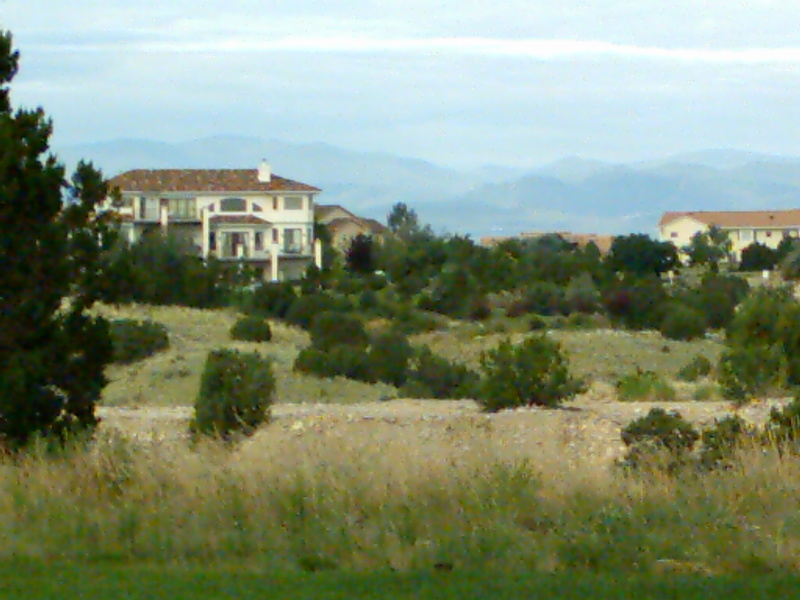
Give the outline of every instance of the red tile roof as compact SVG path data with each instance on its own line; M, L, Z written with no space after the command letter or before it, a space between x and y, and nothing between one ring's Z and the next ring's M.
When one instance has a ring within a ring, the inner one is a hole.
M271 223L265 220L250 214L242 215L228 214L230 215L216 215L209 218L209 222L215 224L236 224L259 225L271 225Z
M278 176L272 174L270 182L259 182L258 177L258 169L163 169L155 170L137 169L120 174L110 180L110 188L116 187L123 191L158 192L229 192L266 191L293 191L320 192L319 188Z
M800 227L800 209L792 209L788 210L760 211L703 211L665 212L659 223L660 228L679 218L686 216L694 219L709 226L713 225L723 228L739 228L743 227L764 228Z

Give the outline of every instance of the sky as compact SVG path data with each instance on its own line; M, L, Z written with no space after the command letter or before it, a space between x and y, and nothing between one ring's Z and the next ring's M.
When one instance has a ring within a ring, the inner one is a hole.
M644 160L700 149L727 148L800 156L800 3L796 0L507 0L337 0L0 0L0 28L10 30L21 55L20 71L11 88L15 106L42 106L55 124L55 146L129 138L176 142L214 135L243 135L295 142L322 142L347 148L421 158L445 166L469 168L485 165L534 166L570 156L616 161Z

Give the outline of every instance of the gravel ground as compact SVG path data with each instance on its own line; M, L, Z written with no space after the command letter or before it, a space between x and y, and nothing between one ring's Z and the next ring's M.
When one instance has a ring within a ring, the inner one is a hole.
M273 420L247 443L257 446L269 438L270 447L290 447L310 438L334 436L338 439L357 440L359 444L384 444L394 440L412 444L433 442L461 446L479 442L503 455L531 459L539 469L555 471L610 466L625 453L619 431L630 421L644 415L655 406L678 411L698 426L710 425L716 419L732 413L731 404L724 402L625 403L599 400L589 396L579 398L560 409L529 408L490 414L481 413L473 401L397 400L346 405L336 404L279 404L273 407ZM185 440L188 422L193 410L189 407L157 407L135 408L105 407L98 410L104 426L141 440L166 442ZM738 410L738 415L750 422L758 424L765 422L771 407L781 405L785 401L775 400L755 403Z

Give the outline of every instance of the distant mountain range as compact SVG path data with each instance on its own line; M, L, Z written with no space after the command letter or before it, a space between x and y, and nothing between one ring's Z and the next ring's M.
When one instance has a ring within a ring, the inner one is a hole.
M92 161L110 176L132 168L255 168L263 157L268 160L277 174L322 188L321 203L342 205L362 215L384 220L393 203L405 202L438 231L484 235L511 235L531 230L606 233L653 232L662 213L669 210L732 210L800 208L800 159L733 150L711 150L667 157L663 160L620 164L570 157L529 171L500 165L467 171L452 170L421 160L379 153L353 151L321 143L300 144L246 137L221 136L174 144L143 140L119 140L54 149L69 168L81 158Z

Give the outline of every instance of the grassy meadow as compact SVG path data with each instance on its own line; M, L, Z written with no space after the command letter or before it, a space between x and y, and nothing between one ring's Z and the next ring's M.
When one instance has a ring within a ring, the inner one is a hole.
M625 475L601 452L597 461L578 453L565 462L576 434L557 432L548 446L525 424L554 415L568 423L581 415L567 411L522 411L515 434L527 445L524 453L499 433L501 425L518 418L514 413L499 414L493 422L472 412L457 421L420 407L420 420L436 427L422 427L395 417L357 419L345 427L332 426L323 413L292 422L281 407L303 403L358 404L394 397L395 388L343 380L320 380L291 372L296 352L309 342L306 332L273 322L273 341L262 344L232 342L227 334L237 315L233 311L134 306L99 308L108 317L151 319L168 326L171 349L134 365L110 367L103 406L174 411L182 428L196 393L206 352L220 346L255 350L274 359L277 382L276 420L233 448L212 442L192 444L182 435L136 437L107 425L101 428L93 445L77 445L60 456L43 449L0 461L0 568L5 571L0 597L49 598L59 596L106 598L127 588L130 597L431 598L523 597L535 591L541 598L707 597L766 598L780 590L791 595L800 584L792 576L800 566L800 464L773 449L745 448L737 468L699 475ZM581 330L554 332L571 359L574 371L595 384L583 402L612 400L614 377L637 368L655 370L668 379L694 355L717 356L721 345L711 340L690 343L667 341L653 333ZM471 364L505 335L523 336L491 323L482 327L466 325L415 336L413 343L428 343L438 353ZM43 568L54 580L26 589ZM417 406L448 406L432 400Z

